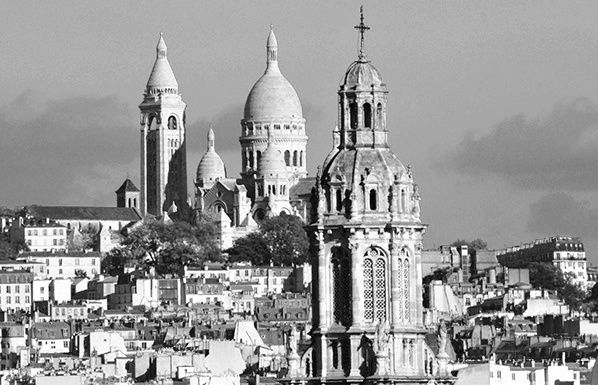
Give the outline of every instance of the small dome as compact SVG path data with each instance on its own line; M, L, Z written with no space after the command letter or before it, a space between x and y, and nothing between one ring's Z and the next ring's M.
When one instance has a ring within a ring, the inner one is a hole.
M270 175L283 177L286 176L287 169L282 153L277 149L270 144L268 146L262 155L258 164L258 174L261 176L270 176Z
M215 150L214 145L214 139L215 135L211 127L208 134L208 147L207 151L203 156L198 165L196 175L197 181L206 180L210 180L214 181L218 179L222 179L226 178L225 164Z
M345 86L350 89L353 89L359 87L370 87L373 85L377 87L384 86L380 73L369 61L359 60L352 63L348 68L341 82L341 86Z
M249 120L257 120L273 118L302 118L302 109L300 101L296 91L290 83L282 74L278 66L277 53L277 41L273 31L271 30L267 40L267 67L265 72L252 88L246 100L244 111L244 119Z

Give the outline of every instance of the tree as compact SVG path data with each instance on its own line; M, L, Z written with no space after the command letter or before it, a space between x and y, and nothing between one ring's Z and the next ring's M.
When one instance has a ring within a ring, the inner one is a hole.
M550 263L533 262L528 265L531 285L536 288L541 288L549 290L556 290L560 299L564 301L569 306L571 310L579 310L586 300L588 296L588 292L578 283L574 281L574 276L570 273L565 274L557 267Z
M86 228L76 229L76 228L72 230L67 238L67 248L72 251L83 251L89 249L95 249L97 245L97 233L91 226Z
M246 261L250 262L255 265L266 265L271 263L278 266L290 266L305 263L309 257L309 241L302 222L298 217L282 213L276 217L267 218L262 222L258 231L236 240L234 246L227 251L231 262Z
M200 266L207 261L215 261L220 260L220 256L215 227L209 222L202 219L194 225L181 221L166 224L158 221L148 221L137 227L122 240L120 246L116 248L106 257L103 268L105 272L112 274L121 269L128 263L133 263L136 267L149 272L153 267L158 275L170 274L181 275L185 266Z
M81 269L78 269L74 271L76 279L77 278L88 278L87 272L86 271Z
M483 240L479 238L477 238L471 241L467 241L462 239L458 239L451 243L450 246L454 246L457 247L465 245L468 246L468 249L479 250L486 250L488 246L486 241Z

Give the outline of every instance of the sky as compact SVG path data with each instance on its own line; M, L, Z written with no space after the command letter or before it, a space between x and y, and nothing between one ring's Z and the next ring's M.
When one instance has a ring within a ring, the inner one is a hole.
M155 58L155 48L160 32L164 32L170 62L187 106L187 157L190 182L206 145L208 124L214 124L217 150L226 164L229 177L240 173L240 121L247 93L265 69L265 42L272 23L279 43L280 69L299 92L309 137L307 160L311 176L332 147L332 133L337 117L337 91L341 77L358 53L358 34L352 27L359 23L359 1L217 1L147 1L54 1L0 2L2 60L0 66L0 205L11 206L34 204L115 205L115 191L127 176L139 185L139 104ZM387 118L392 148L404 164L411 164L422 196L422 220L429 225L423 246L431 249L458 239L483 238L491 248L501 248L556 234L580 235L592 262L598 261L598 25L598 2L592 1L363 1L366 23L372 28L365 36L366 52L389 88Z

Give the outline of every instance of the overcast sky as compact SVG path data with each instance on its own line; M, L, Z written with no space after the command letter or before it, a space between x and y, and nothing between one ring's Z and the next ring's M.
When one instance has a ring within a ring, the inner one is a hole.
M265 44L270 23L274 24L279 46L280 68L301 96L309 138L308 165L312 176L332 145L331 134L337 114L336 91L344 71L357 55L357 34L353 27L358 22L359 2L312 1L174 2L152 1L103 2L54 0L50 2L1 2L0 127L0 205L35 204L114 205L114 193L127 175L139 183L139 103L154 60L159 31L164 32L170 61L188 110L188 167L191 179L203 151L208 123L214 123L217 150L226 162L229 176L237 176L240 168L239 124L246 95L265 68ZM459 238L483 238L495 249L558 233L582 236L591 257L598 252L598 2L562 1L415 1L364 2L366 22L372 29L366 36L366 52L389 87L388 122L392 147L404 164L411 163L422 194L422 219L431 225L425 237L425 248L432 248Z

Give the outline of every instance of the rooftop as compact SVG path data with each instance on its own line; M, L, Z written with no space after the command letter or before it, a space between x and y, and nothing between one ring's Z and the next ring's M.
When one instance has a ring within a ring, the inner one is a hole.
M30 207L31 214L35 217L48 218L56 220L103 220L126 221L138 221L142 219L138 212L134 208L118 207L77 206L39 206L35 205Z

